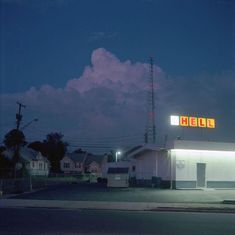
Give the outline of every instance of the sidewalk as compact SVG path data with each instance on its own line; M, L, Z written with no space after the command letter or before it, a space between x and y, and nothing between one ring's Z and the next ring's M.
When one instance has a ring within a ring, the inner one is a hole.
M144 202L117 202L95 201L74 201L52 200L46 200L24 199L0 199L0 208L45 208L50 209L48 208L55 209L81 209L104 210L117 210L140 211L177 211L200 212L210 212L231 213L235 213L235 204L211 203L213 204L203 203L166 203Z
M62 186L35 190L17 195L4 195L0 197L0 208L35 208L68 209L116 210L145 211L182 211L205 212L218 212L235 213L235 190L217 190L213 189L199 190L165 190L150 188L113 188L84 186L82 187L78 185L66 185Z

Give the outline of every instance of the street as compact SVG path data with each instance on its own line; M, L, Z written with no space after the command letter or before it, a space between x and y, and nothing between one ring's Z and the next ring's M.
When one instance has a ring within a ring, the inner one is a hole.
M168 212L139 212L117 211L112 211L78 210L70 210L54 209L40 208L42 209L28 208L15 209L13 208L1 208L0 213L0 234L74 234L145 234L168 235L204 235L202 234L211 235L235 235L235 214L198 213Z

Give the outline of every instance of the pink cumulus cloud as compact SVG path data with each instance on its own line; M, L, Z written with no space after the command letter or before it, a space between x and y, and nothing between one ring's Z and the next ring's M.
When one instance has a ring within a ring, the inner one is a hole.
M0 119L2 123L7 123L7 120L12 120L10 125L5 125L1 130L1 137L14 126L14 119L16 108L15 102L18 100L26 104L27 108L24 111L24 121L32 119L36 117L40 120L38 123L27 128L25 132L28 141L33 140L42 140L50 131L61 131L68 142L76 145L102 141L105 136L105 145L116 144L120 144L124 145L131 144L139 144L143 142L144 138L144 133L147 116L147 92L149 72L149 65L145 63L126 61L121 61L113 54L102 47L93 51L91 57L91 64L85 67L82 75L69 80L64 88L56 88L48 84L46 84L39 88L31 87L27 92L16 94L5 94L1 95L1 109ZM207 75L195 78L173 78L169 77L156 65L154 65L154 76L157 86L155 86L156 94L156 112L157 134L158 141L163 139L164 134L172 134L173 138L181 133L181 130L172 130L169 126L168 119L170 114L178 114L207 116L209 115L217 118L220 124L217 130L212 134L218 136L228 136L228 139L232 139L234 135L229 132L230 128L231 120L235 118L234 107L235 72L233 71L215 76ZM124 139L109 144L113 137L126 135L133 136L135 134L136 138ZM225 123L223 128L221 123Z
M132 63L128 60L124 62L122 62L113 54L103 48L100 48L93 51L91 58L91 66L87 66L84 71L81 77L73 79L68 81L66 88L69 89L74 89L82 93L88 90L98 87L104 87L115 90L116 89L120 90L120 92L126 92L131 93L137 90L142 89L146 87L146 78L149 76L148 71L148 64L138 63ZM163 73L159 67L155 66L155 72L157 76Z

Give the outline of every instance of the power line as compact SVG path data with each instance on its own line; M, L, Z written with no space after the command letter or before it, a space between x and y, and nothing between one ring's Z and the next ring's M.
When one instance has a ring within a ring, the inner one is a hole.
M71 137L65 134L64 136L64 140L65 139L72 142L85 141L90 141L95 139L99 139L101 141L99 142L105 141L105 142L110 140L113 141L127 139L141 138L142 136L142 134L138 133L130 135L114 136L94 136L94 135L91 137L75 137L77 138ZM30 126L27 130L27 131L31 130L33 132L45 134L48 134L49 132L45 130L40 129L34 126Z

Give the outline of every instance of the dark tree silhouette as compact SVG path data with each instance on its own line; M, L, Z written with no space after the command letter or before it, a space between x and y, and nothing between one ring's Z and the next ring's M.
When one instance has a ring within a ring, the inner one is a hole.
M6 149L6 147L4 146L0 146L0 177L2 178L7 177L11 177L12 175L10 174L14 171L12 171L13 167L13 165L11 161L5 158L4 154L3 153Z
M17 176L17 172L15 167L16 165L19 161L19 151L20 147L26 145L25 136L23 132L17 129L14 129L10 131L5 135L4 141L4 145L5 143L6 148L12 149L14 152L13 158L11 162L12 162L13 169L15 169L14 176L15 177Z
M5 135L4 143L7 148L13 148L11 147L16 148L18 146L24 146L26 143L24 133L22 131L15 129L14 129L10 131Z
M115 154L113 150L110 151L110 152L106 154L107 156L107 161L110 162L115 162Z
M47 152L46 153L45 143L44 143L40 141L33 141L35 142L30 142L32 143L28 144L28 148L35 149L33 150L41 152L42 155L46 156Z
M3 151L4 152L6 149L6 147L4 146L0 146L0 153L1 155Z
M44 145L46 154L45 154L48 158L50 162L51 166L51 171L55 173L60 172L60 161L63 157L65 153L67 150L68 143L65 142L61 139L63 139L63 135L60 133L54 132L56 133L51 133L47 135L46 140L44 140Z

